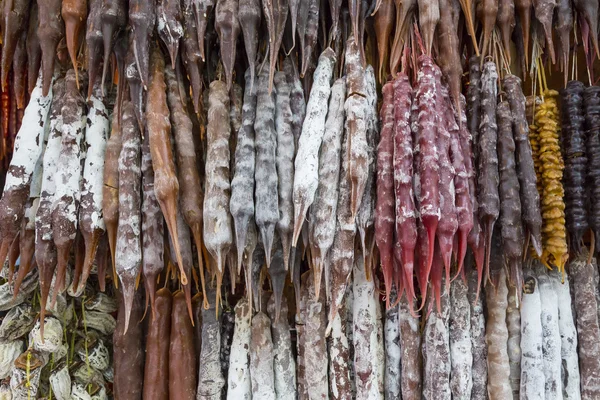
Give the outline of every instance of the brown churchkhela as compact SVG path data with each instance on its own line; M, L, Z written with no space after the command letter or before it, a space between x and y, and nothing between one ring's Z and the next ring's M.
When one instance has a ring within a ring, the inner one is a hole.
M375 15L375 31L377 35L377 42L379 58L379 71L378 75L379 81L384 81L384 73L388 64L388 59L389 40L393 27L395 5L393 0L383 0L379 9Z
M104 60L102 78L102 88L104 89L105 80L107 75L110 56L117 39L125 29L127 21L127 0L102 0L103 2L101 14L102 32L104 47ZM119 40L123 40L122 35ZM122 76L121 72L119 75Z
M40 41L38 37L37 31L39 23L39 7L36 1L31 8L27 33L26 43L27 53L27 63L28 93L32 92L35 86L39 73L41 65L41 59L42 51L40 45Z
M42 55L43 89L43 94L47 94L52 84L52 77L54 73L54 64L56 56L57 45L64 35L63 29L64 29L62 18L60 14L61 8L61 0L41 0L38 2L39 16L39 23L37 33L40 44Z
M168 101L171 113L171 123L175 144L180 193L180 210L184 220L192 231L197 250L200 269L200 276L202 284L202 291L205 295L204 269L201 251L203 247L202 237L203 217L203 205L204 195L197 167L197 159L195 151L191 119L188 115L185 105L180 95L179 87L180 83L172 69L167 67L165 71L168 93Z
M156 196L162 211L174 248L181 275L181 281L183 285L187 284L188 278L184 270L179 243L176 218L179 194L179 184L176 174L170 137L169 110L167 104L164 72L165 68L164 59L159 49L155 47L151 54L151 74L146 107L147 123L147 133L150 139L150 147L155 178L154 184Z
M103 39L102 34L102 0L89 0L89 11L85 38L87 49L87 66L89 80L88 87L88 98L91 96L96 80L100 66L102 54Z
M498 0L479 0L477 4L477 15L481 22L483 26L483 42L481 50L483 58L490 50L490 41L493 29L494 29L498 12L499 6Z
M215 12L215 28L219 36L221 60L225 70L225 75L227 83L227 88L230 89L232 84L232 75L234 66L236 59L236 54L237 40L240 33L240 23L238 19L239 0L218 0ZM286 17L287 15L287 4L286 6ZM277 50L273 50L276 54Z
M67 46L72 65L75 71L75 75L77 86L79 87L77 63L77 53L79 49L79 41L80 31L84 25L87 17L88 7L87 0L63 0L61 14L65 25L65 29Z
M163 288L156 293L155 312L152 318L149 322L146 338L146 350L144 380L143 388L144 392L144 398L152 398L158 400L169 400L169 366L171 324L172 314L175 320L175 315L171 313L172 307L172 299L171 294L167 288ZM183 320L187 320L185 313Z
M188 74L192 91L191 96L192 101L196 114L200 113L201 107L200 103L201 99L201 93L202 79L201 74L202 66L202 62L198 40L196 19L194 13L193 4L192 0L186 0L183 5L184 31L182 53L182 59Z
M3 2L3 41L2 46L1 75L2 91L7 91L8 75L10 69L17 44L23 32L26 31L26 24L30 10L30 0L13 0Z
M275 65L283 37L288 11L288 0L262 0L263 11L266 21L269 34L269 42L270 46L269 51L269 61L270 65L269 74L269 94L272 90L275 70Z
M119 307L118 317L116 327L113 336L114 381L113 388L115 398L130 400L139 399L142 395L142 385L144 378L144 363L143 332L141 320L143 316L144 307L140 291L134 298L130 321L131 326L127 327L125 324L125 316L123 311L123 307Z
M589 26L591 33L591 37L592 41L596 54L596 55L600 57L600 50L598 42L598 26L599 4L599 0L574 0L573 2L576 9L579 15L583 17ZM524 26L523 30L527 29L527 32L529 27Z
M156 15L155 2L144 0L133 0L129 2L129 20L131 27L131 34L133 37L133 52L135 56L135 62L141 81L143 88L147 89L149 78L149 61L150 45L154 31Z
M169 350L169 376L168 380L169 390L169 399L178 400L191 400L195 399L196 390L197 368L196 357L197 351L194 344L194 333L192 322L186 315L186 296L181 292L176 292L173 297L171 317L171 333L168 342L170 343Z

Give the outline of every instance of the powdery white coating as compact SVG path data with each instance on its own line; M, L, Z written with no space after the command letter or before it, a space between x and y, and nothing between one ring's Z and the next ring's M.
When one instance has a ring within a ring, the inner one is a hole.
M215 259L219 271L223 271L225 257L233 241L231 222L231 216L229 212L230 195L229 146L230 133L229 112L229 98L226 83L221 81L213 81L210 86L207 135L206 173L204 207L204 240L207 249Z
M545 399L549 400L562 399L561 358L561 342L558 321L558 301L551 278L542 266L538 266L537 273L541 305L542 340L543 364L543 369L545 380Z
M231 355L229 361L227 392L227 399L232 400L250 400L252 396L250 369L251 322L252 310L247 298L244 297L238 301L235 307L235 327L231 347Z
M521 349L520 345L521 335L521 322L518 295L516 287L510 284L510 278L508 284L508 301L506 321L509 336L507 345L510 368L510 383L513 395L513 398L518 398L520 390L521 358Z
M328 341L329 361L329 387L332 400L352 400L351 385L349 371L351 364L349 341L346 333L348 329L346 317L347 313L344 304L342 308L336 315L331 323L331 330Z
M0 343L0 379L5 379L10 375L11 371L14 367L14 362L17 358L23 351L23 340L15 340L8 342L4 343Z
M422 385L421 374L421 346L420 323L419 318L412 315L405 295L400 299L398 316L400 327L401 371L401 390L403 399L416 399L420 398Z
M368 170L364 193L362 197L361 204L356 217L356 221L361 239L361 245L363 252L363 257L370 260L373 246L373 234L375 214L376 186L376 178L378 169L377 160L379 137L379 116L377 110L377 90L374 70L372 66L368 65L365 72L365 90L368 103L367 129L366 133L367 143L367 160ZM369 261L366 267L371 268ZM392 164L390 161L390 168Z
M43 362L39 353L29 350L32 356L31 366L28 372L27 369L24 365L16 366L12 370L10 381L12 395L11 400L28 400L37 398L37 396L40 384L41 372L45 363L47 362ZM26 353L23 353L23 356L20 360L25 362L22 358L27 357Z
M336 216L338 200L342 141L344 121L344 103L346 95L346 84L344 78L339 78L333 84L330 96L324 135L319 156L319 180L314 202L311 207L310 232L310 242L314 247L313 251L318 251L318 255L313 255L317 262L325 262L327 253L333 244L336 231Z
M278 191L278 179L276 167L277 147L277 135L275 129L275 92L269 93L268 88L268 71L265 67L258 77L257 102L256 116L254 128L255 128L256 161L254 178L256 183L255 190L255 220L260 233L267 258L267 264L270 264L270 253L272 247L275 227L279 220Z
M445 293L441 296L440 309L439 314L434 306L434 296L429 296L429 300L427 308L431 310L427 318L423 335L422 351L423 355L423 399L427 400L440 399L451 399L450 378L451 369L450 350L448 325L449 319L449 295Z
M23 116L22 123L15 139L13 153L10 165L6 175L3 195L12 190L16 190L29 184L37 162L42 152L42 145L43 141L39 139L44 135L44 129L46 120L52 101L52 90L50 90L47 96L42 96L42 79L40 74Z
M576 312L576 324L578 339L579 362L581 385L581 398L598 398L600 394L600 331L598 319L598 306L596 295L598 289L594 280L594 274L596 267L595 259L592 264L587 263L588 251L582 251L569 265L566 269L570 271L574 290L574 304Z
M399 311L400 306L399 303L385 311L386 315L384 332L385 336L385 399L396 400L401 399L401 359L400 336ZM395 305L397 297L396 288L394 287L390 295L390 303Z
M302 131L302 127L306 112L306 104L303 87L298 74L297 67L294 60L290 57L286 57L283 64L283 68L289 85L290 85L290 106L292 113L291 123L295 141L295 147L297 148L300 135Z
M522 298L521 307L522 322L521 325L521 348L522 352L521 365L521 375L520 398L524 400L540 399L544 399L544 384L545 386L543 351L543 330L541 320L541 312L542 306L538 281L533 275L531 269L524 271L524 290ZM491 371L490 378L492 378Z
M377 379L379 395L379 398L384 398L385 390L385 374L386 366L385 362L384 335L384 327L382 318L381 303L377 297L375 301L377 313L376 324L377 335L376 336L376 342L372 344L376 347L377 371Z
M89 231L99 230L104 231L105 227L102 212L103 186L104 176L104 158L107 138L110 126L107 110L102 100L94 94L90 95L88 112L86 124L85 142L87 150L83 172L83 185L81 193L80 216L80 225Z
M199 372L198 387L196 397L197 400L211 400L220 398L225 381L221 374L220 357L221 336L220 331L220 313L217 317L216 304L215 289L208 289L207 294L210 306L208 309L202 309L202 341L201 350L199 358Z
M53 395L58 400L71 400L71 379L67 365L65 364L63 367L51 373L49 378L49 382L51 386Z
M175 61L178 55L179 42L184 33L181 23L182 15L180 2L175 0L163 0L161 1L157 1L156 12L156 27L159 35L165 44L169 51L173 65L175 65Z
M495 288L491 285L486 286L486 297L488 312L488 316L486 330L486 338L488 353L487 361L488 363L488 392L491 399L510 399L512 395L509 378L510 374L510 368L507 350L508 331L506 324L507 295L508 291L506 284L506 275L504 269L500 268L497 288Z
M274 363L273 345L270 328L271 324L270 320L265 313L261 311L254 316L252 320L252 334L250 356L250 364L252 383L252 397L256 399L273 400L276 398L274 376L273 361Z
M354 295L353 308L353 326L354 362L356 386L356 399L370 399L379 397L378 376L379 364L385 361L377 358L377 329L376 322L377 314L374 281L367 280L364 265L363 258L357 255L354 262L353 271L353 291Z
M466 282L462 279L458 278L451 283L450 294L450 308L449 327L450 347L451 373L450 384L453 398L460 399L470 399L472 388L472 364L473 360L472 351L472 345L470 335L471 324L470 317L470 306L467 295L468 289Z
M282 299L279 319L276 321L275 297L274 293L270 298L267 306L269 315L271 319L271 329L273 345L273 353L274 359L273 363L276 398L283 400L296 400L296 364L291 348L292 344L291 342L290 327L288 321L288 309L285 295ZM274 81L277 85L277 74Z
M141 157L141 146L140 135L131 103L125 103L123 114L122 133L123 144L119 159L119 220L117 232L116 253L116 271L125 290L134 290L133 284L139 273L142 261L141 236ZM124 299L133 301L133 295L129 299L126 295Z
M56 171L56 189L54 197L52 224L54 242L59 247L75 239L77 227L77 215L80 197L80 183L82 168L80 156L82 149L81 143L85 126L85 121L83 113L84 109L83 100L75 86L75 75L74 70L69 70L65 79L65 93L64 104L61 111L63 119L61 148Z
M482 300L482 296L477 296L478 280L478 274L476 270L472 253L470 251L466 265L468 273L468 299L471 309L470 324L472 351L473 355L472 374L472 378L473 386L471 396L472 400L485 400L487 395L487 348L485 339L486 337L486 324L484 310Z
M284 263L287 270L290 255L294 213L293 194L294 166L294 156L295 152L294 139L291 123L291 118L292 112L290 106L290 87L283 72L280 71L275 73L274 81L276 92L275 124L277 143L276 162L278 182L278 189L279 199L278 203L279 211L279 219L277 227L280 234L284 252Z
M51 353L57 352L62 344L63 334L63 328L59 320L53 317L46 317L44 323L45 327L44 328L43 338L42 339L40 328L40 322L38 321L29 334L29 341L35 350Z
M245 74L245 82L244 97L242 109L242 125L237 134L237 141L235 153L235 161L233 178L231 184L230 212L233 217L238 255L238 265L241 265L242 257L247 238L249 221L254 217L254 190L255 184L254 180L255 168L255 135L254 126L256 115L257 86L248 84L252 72L249 68Z
M558 321L561 340L562 390L564 399L572 399L577 400L581 399L579 360L577 353L577 333L574 320L568 274L562 275L558 270L554 270L551 274L553 280L554 292L557 298L558 308Z
M330 278L331 284L331 291L329 321L331 321L340 307L349 287L349 278L352 271L355 256L354 251L354 246L356 231L356 225L351 212L350 191L350 181L348 169L348 151L342 150L341 163L341 168L339 182L339 193L336 214L337 223L336 228L336 232L333 245L329 253L331 268L331 274ZM347 147L348 135L345 133L342 143L342 149ZM350 331L348 335L350 339Z
M35 166L34 170L32 174L30 187L29 198L39 198L41 190L43 174L43 162L44 156L48 141L50 130L50 125L48 122L49 116L48 114L44 124L42 148L40 155L37 160Z
M60 113L60 99L55 99L48 123L49 129L48 142L44 151L42 181L42 185L40 195L40 205L36 214L35 222L36 228L36 241L41 239L46 240L52 240L52 218L42 218L43 214L49 215L56 190L56 170L60 154L62 135L62 116Z
M306 115L302 127L302 132L298 142L298 150L296 156L293 194L294 206L294 234L293 243L295 247L307 210L313 202L319 181L318 171L319 159L319 152L324 135L326 118L328 109L327 105L331 90L330 84L336 59L335 53L331 48L327 48L320 56L317 67L313 76L313 83L306 109Z
M307 385L308 399L326 399L328 392L328 361L327 348L325 331L327 323L326 303L324 290L320 290L318 299L316 296L315 287L315 282L313 278L312 270L302 276L302 285L306 287L307 294L306 297L304 327L304 338L303 342L304 348L303 352L304 356L305 377Z

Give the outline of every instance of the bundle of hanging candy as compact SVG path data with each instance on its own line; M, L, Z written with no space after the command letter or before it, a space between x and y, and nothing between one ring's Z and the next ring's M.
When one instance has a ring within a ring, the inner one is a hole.
M0 157L4 183L0 204L0 389L0 399L380 399L600 399L600 303L595 239L600 232L600 87L594 85L594 61L598 56L598 0L190 0L86 0L4 0L1 21Z

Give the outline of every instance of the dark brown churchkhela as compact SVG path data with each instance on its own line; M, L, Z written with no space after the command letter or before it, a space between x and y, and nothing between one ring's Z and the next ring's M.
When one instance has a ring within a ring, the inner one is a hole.
M104 49L102 83L102 88L104 88L109 62L110 56L113 50L116 40L125 29L127 21L127 2L124 0L103 0L102 11L102 33L104 45ZM121 36L119 40L124 40Z
M34 88L40 72L42 52L40 45L40 41L38 37L37 31L39 23L39 7L36 1L31 8L27 33L26 43L27 55L27 70L28 86L27 84L28 93L32 92Z
M521 80L517 77L513 75L507 75L503 80L503 84L513 117L513 133L516 149L515 153L520 189L522 209L522 218L526 228L531 238L531 242L538 256L541 256L541 239L542 219L540 207L540 197L535 185L537 180L533 163L532 152L531 145L529 141L529 127L525 113L525 100L521 85Z
M43 90L43 94L47 95L52 84L52 77L54 73L54 63L56 56L56 49L59 42L63 36L63 21L60 14L61 8L61 0L41 0L38 2L39 14L39 25L37 32L42 53Z
M168 289L164 288L156 292L155 312L148 324L148 328L146 338L146 350L144 380L143 388L144 392L144 398L151 397L158 400L165 400L169 399L169 374L170 340L172 311L172 299L171 294ZM184 309L183 320L188 320ZM175 319L174 313L172 318Z
M141 320L143 316L144 309L140 291L134 296L130 319L131 326L125 325L125 313L123 307L119 307L118 317L116 327L113 336L114 381L113 388L115 398L133 400L141 398L142 394L142 385L144 378L144 349L142 345L143 341L143 332Z
M29 16L31 0L14 0L3 2L3 19L2 23L3 29L3 35L1 67L1 75L2 91L6 91L8 83L8 74L10 69L17 44L23 32L26 31L28 16Z
M88 87L88 98L90 97L94 89L100 67L102 54L103 41L102 32L102 0L89 0L89 13L87 19L87 25L85 39L87 50L87 66L89 80Z
M583 106L584 83L577 81L570 81L562 92L562 130L564 150L565 168L564 174L566 223L570 237L570 246L576 253L580 251L583 234L589 229L588 212L586 205L586 191L587 165L588 161L587 154L584 111Z
M27 57L26 48L27 30L22 31L16 46L13 58L12 68L13 76L12 82L14 97L14 101L16 98L16 106L18 110L22 110L25 105L25 96L27 88L26 76L27 70Z
M201 73L203 65L198 41L196 20L194 12L193 0L185 0L183 3L183 25L184 31L182 53L182 59L190 80L191 90L191 97L195 112L199 115L201 108L200 102L201 100L201 94L202 80Z
M258 44L259 27L260 25L262 12L261 9L261 0L240 0L238 15L239 23L243 36L244 45L249 65L250 79L246 79L246 87L250 81L250 90L254 90L253 86L254 82ZM294 22L292 22L292 32L295 32ZM290 6L293 0L290 2Z
M498 135L497 150L499 162L499 176L500 216L501 232L504 260L508 265L510 282L516 287L517 293L521 294L522 286L522 278L521 263L524 238L521 220L521 205L519 195L519 185L516 168L515 157L515 146L513 138L512 124L513 116L510 111L510 107L507 101L502 101L497 105Z
M178 400L191 400L195 399L196 389L197 369L196 356L197 352L194 345L194 334L192 322L186 314L186 296L181 292L176 292L173 297L173 302L171 316L171 331L169 339L169 376L168 380L169 390L169 399Z
M236 57L237 40L240 33L240 25L238 17L239 0L218 0L215 11L215 28L219 37L221 60L224 66L227 88L230 89L232 84L232 74ZM287 3L285 6L287 17ZM275 43L271 42L272 46ZM285 17L283 21L285 22Z
M283 37L284 30L288 12L288 0L262 0L263 11L267 25L267 27L269 34L269 64L270 62L268 92L271 93L272 89L275 70L275 65Z
M135 57L135 63L144 89L147 89L149 78L149 65L150 45L154 31L156 15L155 2L143 0L133 0L129 2L129 22L131 26L131 34L133 38L133 53Z
M500 211L500 203L498 191L499 178L498 165L498 157L496 152L497 134L496 112L497 92L497 77L496 65L491 61L485 63L481 79L482 85L482 114L480 128L481 135L479 141L479 169L478 188L479 218L481 222L484 236L486 253L485 272L486 279L489 278L489 268L493 230Z

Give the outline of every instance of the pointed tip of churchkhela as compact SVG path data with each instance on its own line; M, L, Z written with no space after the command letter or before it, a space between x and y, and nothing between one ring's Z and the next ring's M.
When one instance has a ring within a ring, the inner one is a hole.
M78 90L79 88L77 61L77 48L76 50L77 42L76 32L78 29L78 21L74 21L70 19L65 20L65 25L67 48L68 52L75 74L76 86Z
M299 207L294 207L294 224L292 242L292 247L297 247L297 242L303 227L308 207L307 206L305 201L301 201Z
M477 290L475 300L475 305L479 301L479 297L483 278L483 274L485 254L485 248L481 244L476 248L472 250L474 254L474 258L477 272Z
M269 224L264 227L260 227L260 233L262 240L263 246L265 254L267 269L270 268L273 245L275 226L274 224Z
M183 266L183 262L178 234L176 217L177 213L177 198L165 198L162 202L163 213L172 242L177 262L179 268L181 284L184 285L188 284L188 278ZM219 255L218 260L219 271L221 271L222 265L222 257Z
M156 306L155 302L156 298L156 285L157 287L156 280L157 276L144 276L144 283L146 299L146 310L149 304L150 305L152 321L154 321L156 314Z
M85 256L83 264L83 272L77 286L78 286L77 292L79 292L87 282L92 269L93 262L96 256L96 254L100 240L100 232L96 231L91 235L84 235L85 249Z
M127 333L130 321L131 312L133 307L133 303L135 294L135 279L128 277L120 277L121 281L121 288L123 299L123 310L122 310L125 314L125 321L123 335Z
M538 230L538 232L530 232L530 239L535 252L536 252L537 256L541 258L543 250L542 247L541 234Z
M70 250L70 246L57 246L57 253L56 276L55 285L52 297L51 303L51 307L55 306L59 293L63 293L66 282L66 273L67 269Z
M186 306L188 313L192 326L196 325L195 324L194 321L194 317L192 307L191 285L189 282L188 284L183 286L183 289L185 297Z
M442 291L443 267L443 261L441 252L438 245L437 247L436 245L433 263L431 271L431 286L433 293L435 297L436 308L439 315L441 315L441 297ZM446 282L446 286L449 286L449 282Z
M101 81L101 91L103 96L106 95L105 90L105 85L107 73L108 71L109 61L111 54L113 41L112 39L115 28L113 24L103 24L102 29L103 45L104 49L103 62L103 67ZM120 81L124 77L119 76Z

